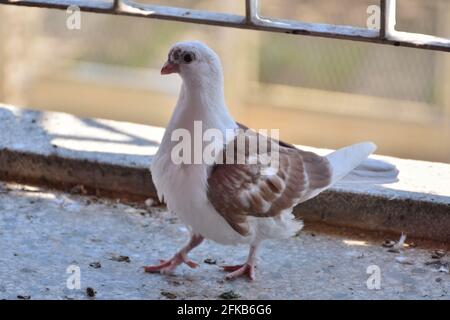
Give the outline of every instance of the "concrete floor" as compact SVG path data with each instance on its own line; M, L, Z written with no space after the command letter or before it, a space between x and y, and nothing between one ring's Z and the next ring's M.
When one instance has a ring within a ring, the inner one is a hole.
M217 299L222 293L232 290L243 299L450 299L450 276L444 267L438 272L436 265L425 265L427 261L438 261L431 258L432 249L406 248L399 253L391 253L378 242L371 242L361 238L344 237L306 230L296 237L283 241L264 242L261 252L256 281L252 283L242 279L231 282L223 280L224 274L217 265L224 263L232 264L242 262L247 254L247 247L224 247L208 241L191 253L191 258L200 263L200 268L193 270L182 265L173 276L162 276L158 274L145 274L142 269L143 265L157 262L161 258L167 258L186 242L188 230L162 208L148 209L130 206L112 201L23 186L0 183L0 299L30 298L35 299L87 299L86 288L94 288L97 299ZM377 265L381 272L381 290L368 290L366 282L370 275L365 272L370 265ZM66 273L69 266L79 267L81 289L68 289L66 283L71 274ZM218 261L216 265L204 263L207 258ZM450 258L445 257L440 260L445 264ZM405 263L399 256L407 258Z

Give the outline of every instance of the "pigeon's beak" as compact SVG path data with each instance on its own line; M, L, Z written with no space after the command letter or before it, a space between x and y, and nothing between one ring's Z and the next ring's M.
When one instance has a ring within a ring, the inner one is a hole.
M161 70L161 75L165 75L174 73L178 73L179 71L179 65L170 61L167 61L164 65Z

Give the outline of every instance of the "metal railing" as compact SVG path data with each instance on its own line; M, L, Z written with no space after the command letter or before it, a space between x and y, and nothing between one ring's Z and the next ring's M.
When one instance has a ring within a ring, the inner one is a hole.
M332 38L343 39L417 48L450 52L450 39L442 38L430 35L397 31L395 27L396 21L396 0L380 0L381 13L379 30L369 29L349 26L317 23L308 23L292 20L270 18L259 16L259 0L246 0L245 15L240 15L224 13L216 13L184 8L137 3L129 0L99 1L77 0L0 0L1 4L62 9L66 9L70 6L77 6L83 11L142 17L211 25L247 29Z

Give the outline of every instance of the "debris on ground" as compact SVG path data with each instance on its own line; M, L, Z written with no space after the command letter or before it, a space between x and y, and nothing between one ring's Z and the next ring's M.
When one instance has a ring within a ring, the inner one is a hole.
M212 258L206 258L204 261L204 263L208 264L213 265L217 263L217 260L216 260Z
M425 262L425 265L430 266L436 266L438 267L442 265L442 261L438 260L432 260L434 261L429 261Z
M88 191L87 190L84 186L84 185L79 184L81 185L75 185L70 191L70 193L74 194L87 195Z
M39 187L35 186L27 185L14 185L13 188L15 191L20 190L29 193L38 193L43 192L43 189Z
M425 262L425 265L435 267L434 270L435 271L449 274L450 264L450 262L439 260L431 260L433 261L429 261Z
M128 256L120 255L118 256L112 256L110 259L110 260L118 262L125 262L130 263L131 261L129 257Z
M92 288L91 287L87 287L86 290L86 294L87 296L92 298L93 296L94 298L97 292Z
M413 242L410 242L406 244L409 248L416 248L417 247L417 243Z
M101 263L99 262L93 262L89 264L89 266L96 269L101 268Z
M226 300L229 300L236 299L240 298L240 295L232 290L231 290L224 292L219 295L219 298Z
M144 215L147 213L141 209L133 208L135 207L129 207L124 210L124 212L128 214L139 214Z
M439 259L443 258L446 254L446 251L442 250L437 250L433 251L433 252L431 256L432 259Z
M406 235L402 233L399 240L397 241L391 240L389 239L384 241L382 245L383 247L388 248L387 252L394 253L400 253L400 250L403 249L405 245Z
M31 296L27 295L18 295L17 298L19 299L26 300L30 300L31 298Z
M398 249L399 250L403 248L405 243L406 238L406 234L404 234L402 233L400 238L398 242L393 246L394 249Z
M154 207L158 205L158 203L155 199L151 198L147 198L149 199L145 200L145 205L149 208Z
M388 248L392 248L396 243L395 241L391 240L385 240L382 245L383 247Z
M22 191L21 186L7 185L12 191L0 195L0 243L20 243L20 246L3 246L0 258L0 299L18 299L17 295L29 295L31 300L40 299L158 299L172 301L182 299L218 299L231 302L246 299L397 299L405 300L426 298L448 300L449 294L450 275L446 273L450 265L450 253L439 259L432 259L430 254L439 249L449 251L445 244L420 242L419 248L410 250L406 246L398 254L390 253L381 245L385 239L399 240L400 236L379 238L382 234L374 234L374 238L358 238L351 232L342 236L309 228L299 238L263 242L258 280L250 284L246 281L225 282L223 273L218 266L226 261L240 261L247 253L247 247L220 246L208 240L194 252L192 258L201 262L201 270L193 270L182 265L172 276L150 275L143 273L141 267L149 261L156 261L170 252L174 252L185 243L187 234L177 218L163 207L148 209L141 204L133 206L147 212L147 216L123 214L129 205L105 198L88 197L93 202L89 207L85 204L87 197L67 194L52 190ZM383 292L367 290L367 266L377 264L382 271ZM82 267L81 290L67 290L65 274L68 264ZM413 266L403 265L394 259L398 256L405 256L414 262ZM343 241L354 236L356 241L349 255L349 245ZM177 295L176 300L172 300L162 295L161 290ZM94 297L88 297L86 290L88 286L98 291ZM209 265L203 262L207 258L217 259L216 265ZM60 201L68 196L70 206L60 206ZM100 261L102 269L96 269L89 264ZM281 262L273 269L273 261ZM409 233L406 242L411 242ZM79 210L73 215L74 207ZM434 264L423 265L428 261ZM321 285L329 282L333 285Z
M177 298L177 295L171 292L167 291L161 291L161 295L167 298L172 300Z
M440 272L444 273L449 274L449 267L447 266L442 265L438 270L438 272Z
M168 281L171 285L175 286L179 286L183 284L183 282L181 281L176 280L172 279L168 279Z
M403 256L399 256L395 258L396 262L400 263L401 264L408 265L412 265L415 263L412 260L406 257Z

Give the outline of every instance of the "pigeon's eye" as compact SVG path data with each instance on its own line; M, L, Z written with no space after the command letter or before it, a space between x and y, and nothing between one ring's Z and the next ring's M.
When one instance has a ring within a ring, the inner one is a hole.
M193 53L186 53L183 55L183 59L185 63L189 63L193 61L195 57Z
M175 60L179 60L180 52L180 50L175 50L173 53L173 57Z

